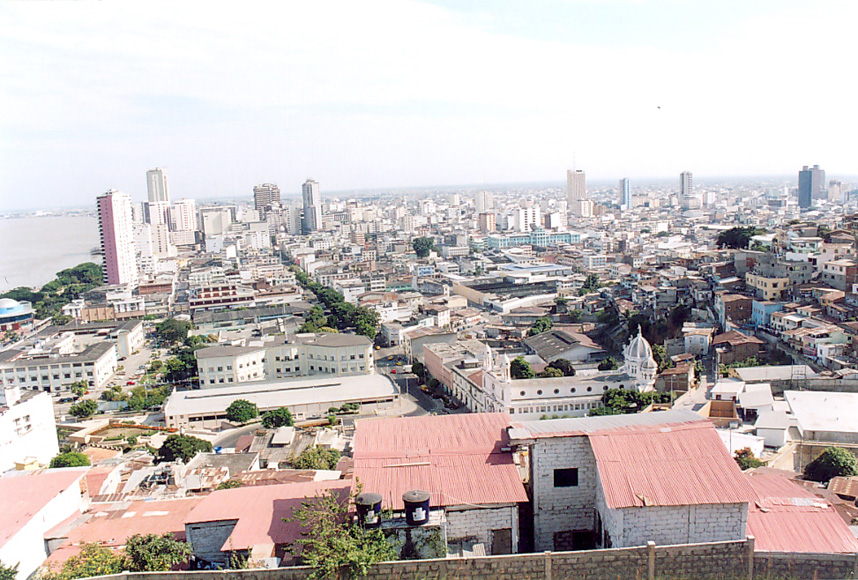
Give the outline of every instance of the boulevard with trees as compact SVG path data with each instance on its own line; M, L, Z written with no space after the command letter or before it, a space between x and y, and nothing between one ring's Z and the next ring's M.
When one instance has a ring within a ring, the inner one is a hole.
M299 328L299 332L320 332L353 328L357 334L365 336L372 340L376 337L380 320L378 313L373 309L361 306L356 306L345 301L343 295L331 288L325 287L312 280L299 268L295 267L293 270L300 285L313 293L323 306L314 306L307 314L303 325ZM325 317L325 309L331 313Z

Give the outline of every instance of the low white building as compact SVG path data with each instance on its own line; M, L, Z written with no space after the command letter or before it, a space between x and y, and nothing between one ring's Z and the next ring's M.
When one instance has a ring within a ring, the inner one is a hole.
M105 338L105 340L92 343L80 352L65 352L52 349L23 352L15 351L5 351L1 354L0 375L4 386L14 385L24 389L37 390L54 393L69 391L71 384L80 381L86 382L90 387L103 388L115 373L118 364L117 345Z
M59 451L53 405L50 395L43 392L25 391L16 386L0 387L0 474L7 471L34 458L42 465L47 466L51 460Z
M529 468L530 493L534 517L534 541L536 551L640 546L651 540L662 545L737 540L745 538L749 502L754 498L753 491L709 422L686 409L665 412L514 423L510 431L510 445L518 447L521 462Z

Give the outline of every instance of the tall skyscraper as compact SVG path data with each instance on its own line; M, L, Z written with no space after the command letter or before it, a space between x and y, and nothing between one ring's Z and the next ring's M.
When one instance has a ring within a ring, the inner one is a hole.
M587 198L585 172L582 170L567 170L567 198L570 208L574 208L575 204L574 202L583 200Z
M479 228L482 233L492 233L496 231L495 217L495 213L480 213L478 217Z
M798 199L800 208L808 208L812 206L812 200L827 197L827 190L825 186L825 172L817 164L810 168L805 165L799 173L799 186Z
M280 195L280 189L276 184L268 183L264 183L253 187L254 203L255 208L263 218L265 214L272 209L275 204L279 206L281 202Z
M147 180L148 198L149 202L163 201L169 203L170 199L169 194L167 176L164 168L157 168L147 171Z
M621 205L628 209L632 209L632 199L629 178L622 178L619 182L620 201Z
M692 195L693 185L693 177L691 172L685 171L680 174L680 197L684 197Z
M144 204L144 221L152 225L164 225L170 223L170 206L169 202L161 201L150 201L145 203Z
M303 227L304 233L309 233L317 231L321 228L322 222L322 214L321 197L319 183L308 178L302 186L302 193L304 214L303 219Z
M479 191L475 193L474 201L475 205L475 213L480 214L490 212L493 208L493 196L492 192L486 191Z
M131 196L112 189L97 198L101 246L104 256L104 264L103 281L107 284L136 284L138 280L134 240Z

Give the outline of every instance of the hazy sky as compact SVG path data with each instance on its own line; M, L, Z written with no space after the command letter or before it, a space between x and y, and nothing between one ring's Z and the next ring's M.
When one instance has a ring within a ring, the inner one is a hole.
M0 210L94 203L95 196L113 186L143 200L146 169L167 166L173 198L250 195L253 184L274 180L284 192L297 191L308 176L320 181L323 190L561 180L574 161L593 179L663 177L691 169L697 179L721 175L795 174L802 164L820 163L830 176L855 173L857 119L853 69L858 1L643 0L495 0L460 2L367 1L241 2L140 2L108 0L101 2L0 2Z

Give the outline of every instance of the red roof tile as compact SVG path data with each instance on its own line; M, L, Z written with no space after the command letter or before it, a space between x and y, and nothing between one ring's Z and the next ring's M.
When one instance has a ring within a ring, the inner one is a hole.
M588 435L595 456L607 507L615 508L733 503L743 503L753 500L753 490L736 463L727 451L711 423L706 422L639 426L592 432Z
M510 417L502 413L485 413L357 421L355 435L354 472L364 491L382 494L386 508L404 509L401 496L404 492L419 489L431 493L430 504L434 506L475 505L527 502L527 496L510 453L501 450L508 442L506 431Z
M284 545L295 541L301 534L301 524L296 522L284 522L282 518L289 518L295 508L300 507L306 498L312 498L329 490L337 492L345 499L352 482L347 480L328 481L245 487L216 491L206 497L185 519L187 524L228 520L239 520L221 548L222 551L252 549L259 545Z
M752 472L747 475L757 498L750 506L748 517L748 534L755 536L755 550L762 551L813 553L858 553L858 541L830 503L782 476L774 474Z

